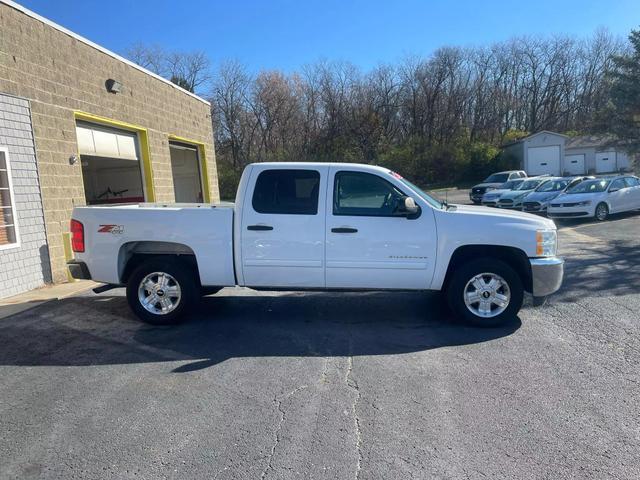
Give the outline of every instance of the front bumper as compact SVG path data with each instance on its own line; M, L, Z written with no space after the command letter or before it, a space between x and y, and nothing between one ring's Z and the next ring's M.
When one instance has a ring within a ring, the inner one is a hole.
M534 213L546 213L547 208L547 204L545 204L538 202L523 202L522 206L522 210L523 212Z
M470 193L469 196L470 200L474 202L475 203L480 203L484 194L485 193Z
M71 260L67 262L67 266L71 275L74 279L91 280L91 275L87 266L84 262L79 261L75 260Z
M561 287L564 271L564 259L557 257L547 257L543 258L530 258L532 277L532 292L533 297L545 297L557 291Z
M498 208L513 210L521 210L522 208L522 204L514 204L502 203L498 202L497 205Z
M547 215L551 218L564 218L587 217L592 217L595 215L591 212L587 211L583 208L569 208L557 209L549 208L547 211Z
M553 203L552 201L547 210L547 215L552 218L565 218L588 217L594 217L595 213L595 205L591 204L587 205L577 205L575 202L568 205L565 203L559 202Z

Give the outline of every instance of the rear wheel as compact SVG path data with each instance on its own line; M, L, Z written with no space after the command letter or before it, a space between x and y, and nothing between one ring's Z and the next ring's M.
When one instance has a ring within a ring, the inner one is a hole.
M447 290L448 303L455 314L466 322L476 326L485 327L493 327L501 325L515 318L523 303L524 291L520 276L508 264L496 259L485 258L472 261L457 268L452 277Z
M602 202L597 205L595 211L595 218L599 221L605 221L609 215L609 211L608 207L606 203Z
M171 258L154 258L143 263L133 271L127 284L127 299L130 307L137 317L148 323L156 325L164 325L173 324L181 321L195 303L199 289L194 278L194 272L185 264Z

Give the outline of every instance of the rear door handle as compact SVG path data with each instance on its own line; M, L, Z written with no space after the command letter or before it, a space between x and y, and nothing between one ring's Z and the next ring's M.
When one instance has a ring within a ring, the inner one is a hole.
M331 229L331 232L336 233L356 233L359 231L355 228L347 227L336 227Z
M268 225L249 225L248 227L247 225L247 230L258 231L268 231L273 230L273 227Z

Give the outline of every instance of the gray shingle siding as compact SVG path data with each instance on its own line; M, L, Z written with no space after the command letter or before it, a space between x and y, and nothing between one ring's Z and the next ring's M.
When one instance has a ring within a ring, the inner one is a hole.
M29 101L0 93L0 148L4 147L8 150L20 243L19 247L0 250L0 298L10 296L42 286L51 281L50 267L37 167L31 122Z

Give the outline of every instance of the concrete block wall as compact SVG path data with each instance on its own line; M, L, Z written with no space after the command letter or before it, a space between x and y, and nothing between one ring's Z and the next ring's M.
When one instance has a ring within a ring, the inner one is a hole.
M7 147L12 180L19 239L19 246L15 247L0 249L0 299L42 286L51 280L50 264L46 238L45 226L31 121L30 108L28 100L0 94L0 148Z
M77 152L74 111L80 111L145 128L148 133L154 190L157 201L174 202L174 196L168 136L175 135L204 143L209 175L209 189L211 201L219 201L219 196L210 111L208 104L64 31L0 0L0 91L29 99L31 103L34 131L53 278L55 282L67 281L62 233L67 232L73 205L84 205L85 200L80 161L70 166L69 157ZM123 92L116 94L106 92L105 81L111 78L123 84Z

